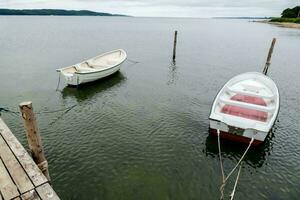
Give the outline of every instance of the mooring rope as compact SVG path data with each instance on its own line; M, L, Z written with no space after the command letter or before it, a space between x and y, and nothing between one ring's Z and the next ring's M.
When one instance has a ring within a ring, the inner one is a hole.
M56 110L48 111L43 111L37 112L34 114L46 114L60 112L64 111L67 112L77 106L77 104L75 104L66 108Z
M222 182L221 188L220 186L220 192L221 194L220 199L223 199L224 195L224 187L222 187L223 186L225 186L225 175L223 165L221 152L220 137L220 131L221 130L217 129L218 139L218 145L219 157L220 165L222 176Z
M56 110L48 111L43 111L35 112L35 114L48 114L53 113L60 112L64 111L64 113L68 112L72 109L78 105L79 104L75 104L75 105L70 106L66 108ZM19 115L20 113L21 112L11 110L11 109L6 108L2 107L0 107L0 114L1 116L1 112L11 113L14 114Z
M248 146L244 153L236 165L227 176L225 180L225 183L228 179L236 169L242 161L250 148L254 140L254 136L253 136L250 141Z
M18 113L18 112L8 109L9 108L0 107L0 115L1 117L1 112L4 112L17 115Z
M58 91L60 83L60 73L59 71L59 76L58 83L56 89L56 91Z
M63 113L55 120L50 123L49 122L49 126L52 126L54 124L60 119L67 113L73 109L73 108L77 106L77 104L74 105L68 108L64 109L64 113Z
M230 197L230 200L233 200L235 193L236 189L240 174L242 166L242 163L239 168L239 169L236 180L235 181L234 187L232 193L230 195L231 199Z
M220 196L220 200L222 200L224 197L224 192L225 186L227 182L227 181L236 169L241 163L246 155L252 144L254 140L256 133L254 135L251 139L247 148L238 162L234 167L229 173L227 176L225 175L222 162L220 142L220 131L221 130L217 129L218 141L219 157L221 169L222 175L222 183L219 189L221 194ZM233 194L234 194L236 186L235 186ZM237 180L235 181L238 181L238 177ZM241 171L241 166L240 169ZM239 173L238 176L239 178Z
M133 60L127 58L126 60L132 63L135 63L136 64L141 62Z

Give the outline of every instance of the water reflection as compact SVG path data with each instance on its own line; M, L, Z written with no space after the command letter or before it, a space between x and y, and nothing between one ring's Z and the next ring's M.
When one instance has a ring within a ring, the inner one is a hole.
M95 95L102 92L113 88L118 87L126 80L126 77L120 72L118 72L114 74L105 78L101 79L100 80L84 84L81 85L77 87L72 87L66 86L62 91L62 98L64 99L68 97L75 97L75 99L79 102L92 98Z
M272 139L274 138L274 134L276 130L276 126L274 126L270 133L266 139L266 140L262 145L252 148L250 148L247 154L244 159L245 162L252 167L257 168L258 168L262 167L266 159L266 158L268 154L269 156L272 151L272 144L273 146ZM229 141L227 140L222 140L221 138L221 147L222 155L224 159L236 160L237 161L240 159L247 147L247 145ZM206 156L209 157L209 156L214 157L218 157L218 146L217 137L216 137L209 135L206 139L205 145L206 147L204 151Z
M169 79L167 83L167 85L170 85L175 83L178 78L177 72L177 68L178 68L176 65L176 61L172 61L169 67Z

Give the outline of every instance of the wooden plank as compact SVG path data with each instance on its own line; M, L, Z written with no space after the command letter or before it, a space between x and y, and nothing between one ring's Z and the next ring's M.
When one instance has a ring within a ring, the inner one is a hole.
M28 192L22 195L21 194L21 199L24 200L40 200L40 199L36 191L34 190L32 190Z
M0 159L0 188L1 194L2 194L4 199L11 199L15 197L19 196L19 193L16 186L11 179L11 178L8 173L2 161L2 159ZM2 196L0 194L0 200L2 199Z
M21 166L2 137L1 135L0 140L0 156L9 173L17 187L20 192L23 193L33 189L34 187L29 178L22 167Z
M30 178L35 186L38 186L47 182L48 182L47 178L44 176L42 172L34 162L30 155L28 153L13 134L1 118L0 119L0 133L8 144L15 155Z
M43 200L60 200L60 199L55 192L51 186L47 183L45 184L44 184L36 188L36 190L41 198Z

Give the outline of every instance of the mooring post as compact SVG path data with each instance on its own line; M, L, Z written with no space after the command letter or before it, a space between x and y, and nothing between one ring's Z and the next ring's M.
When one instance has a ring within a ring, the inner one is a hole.
M175 62L176 58L176 51L177 41L177 37L178 31L176 30L174 35L174 39L173 52L173 62Z
M18 106L20 107L21 115L22 116L25 129L28 143L33 159L43 173L50 182L50 178L48 169L48 165L47 161L45 157L40 134L36 120L36 119L33 112L32 102L23 102Z
M266 76L267 75L269 66L271 65L271 60L274 47L276 42L276 38L273 38L269 51L266 63L265 64L265 68L264 66L263 72Z

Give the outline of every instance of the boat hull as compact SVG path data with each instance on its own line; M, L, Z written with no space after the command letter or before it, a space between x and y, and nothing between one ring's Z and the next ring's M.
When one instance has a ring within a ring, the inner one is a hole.
M82 84L91 82L104 78L113 74L120 70L122 64L120 64L118 65L113 67L105 70L89 73L81 73L67 74L63 74L64 77L67 84L71 86L76 86Z
M217 121L212 119L210 119L210 127L209 131L211 135L216 136L217 136L217 130L221 131L220 132L220 137L224 139L236 142L245 144L249 144L250 140L254 137L254 141L252 145L257 146L263 143L268 135L268 132L256 131L258 130L250 129L244 129L227 125L226 123Z

